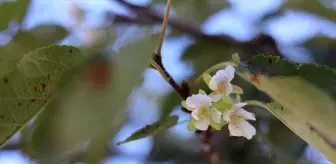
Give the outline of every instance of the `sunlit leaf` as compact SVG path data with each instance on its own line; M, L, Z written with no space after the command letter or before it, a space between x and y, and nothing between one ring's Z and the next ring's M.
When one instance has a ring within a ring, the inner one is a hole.
M177 124L178 118L177 116L170 116L153 124L147 126L141 129L140 129L134 133L125 140L117 143L119 145L136 140L151 136L155 136L156 135L164 132L168 129L172 127Z
M0 78L0 110L1 108L0 121L1 128L0 137L0 144L2 145L6 143L15 133L19 131L48 104L53 96L57 84L64 73L73 69L83 60L85 56L83 52L75 47L67 46L49 46L51 47L42 48L27 54L21 59L14 69Z

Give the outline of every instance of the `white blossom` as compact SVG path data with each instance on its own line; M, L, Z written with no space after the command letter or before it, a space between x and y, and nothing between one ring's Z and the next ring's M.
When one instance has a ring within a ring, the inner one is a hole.
M212 121L216 123L220 123L221 119L222 113L212 106L212 102L210 97L204 94L194 94L186 99L186 108L192 111L191 116L196 120L195 123L195 127L200 130L207 130L209 125L210 125L210 121Z
M247 139L251 139L256 133L256 129L246 120L256 120L255 115L243 109L242 107L246 105L248 103L236 103L230 110L223 114L223 119L229 124L228 126L230 133L231 136L242 136L246 138Z
M223 96L228 96L232 93L233 89L233 88L230 82L231 82L234 77L235 68L230 65L228 65L224 70L220 70L216 72L216 73L211 79L209 84L209 88L213 91L213 93L209 95L212 99L212 101L216 102L220 100Z

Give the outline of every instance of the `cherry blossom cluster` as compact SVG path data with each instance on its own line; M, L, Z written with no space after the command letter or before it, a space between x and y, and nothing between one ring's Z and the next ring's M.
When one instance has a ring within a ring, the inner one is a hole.
M188 129L191 130L198 129L202 131L207 130L209 126L217 130L219 130L228 123L228 127L231 136L238 136L247 138L245 139L250 139L256 134L256 130L247 120L256 120L255 115L242 108L248 103L240 102L240 99L232 99L231 95L234 91L234 87L231 83L234 77L235 72L235 68L229 65L223 70L218 70L214 76L212 76L209 74L204 74L204 80L207 85L212 92L209 94L200 89L198 94L194 94L187 98L186 101L182 101L182 106L187 109L191 111L191 115L192 117L188 125Z

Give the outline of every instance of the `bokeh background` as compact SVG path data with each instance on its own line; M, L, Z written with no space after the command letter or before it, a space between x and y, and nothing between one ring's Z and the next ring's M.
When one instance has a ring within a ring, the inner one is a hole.
M118 62L115 58L122 47L127 49L129 44L134 44L132 53L153 53L155 44L147 49L139 44L146 35L155 35L159 32L166 0L12 0L0 0L0 59L5 54L24 54L32 50L52 44L68 44L82 47L89 55L87 62L74 74L69 76L70 81L59 89L60 93L50 105L21 132L16 135L0 152L0 164L57 163L85 163L87 154L97 153L101 161L96 163L113 164L152 164L167 163L196 164L209 163L203 154L199 134L186 130L187 120L191 117L180 110L180 98L155 70L147 68L143 74L143 79L133 91L125 108L117 109L105 102L109 100L105 94L113 91L106 89L114 79L114 71ZM172 0L171 21L163 47L163 62L166 68L179 84L183 80L191 81L206 69L221 61L230 60L232 53L239 53L243 61L256 54L278 55L298 63L315 62L336 68L336 24L336 0L330 0L218 0ZM210 141L213 147L220 155L222 164L288 164L292 163L309 164L325 164L330 163L321 153L309 146L264 109L248 108L256 114L258 121L252 123L257 127L258 135L249 141L242 138L229 137L227 128L215 133ZM115 143L124 139L136 130L171 114L180 115L179 124L165 133L155 137L150 137L119 146ZM111 129L103 136L93 137L101 109L116 110L111 117ZM233 83L241 85L245 92L242 100L257 99L263 101L271 101L268 97L237 77ZM105 140L100 138L110 140L101 148L96 148L94 143ZM136 58L130 63L136 64ZM131 77L132 73L124 75Z

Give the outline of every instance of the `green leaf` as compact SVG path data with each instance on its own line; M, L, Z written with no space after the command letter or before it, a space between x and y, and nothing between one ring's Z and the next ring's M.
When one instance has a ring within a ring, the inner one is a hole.
M212 76L208 73L204 73L203 75L203 79L205 83L206 83L208 87L210 87L210 83Z
M125 140L117 143L119 145L132 141L140 139L151 136L154 136L164 132L168 129L172 127L177 124L178 118L177 116L170 116L153 124L140 129L134 133Z
M299 119L300 117L295 114L292 110L283 106L276 102L274 102L272 103L267 104L268 110L274 115L284 124L292 131L299 136L309 144L323 153L328 159L329 160L334 163L336 159L335 155L336 153L335 148L332 142L329 138L334 138L325 134L324 134L315 127L309 120L305 119Z
M118 111L119 116L114 118L118 124L122 123L125 119L126 113L125 109L128 102L128 98L132 92L134 88L140 86L142 82L143 73L148 66L152 58L153 52L155 48L156 43L157 39L157 35L148 35L148 32L146 33L148 36L143 37L135 42L122 48L119 55L117 60L118 64L115 71L113 85L107 91L106 101L103 102L110 106L109 107L102 109L99 116L100 127L101 131L97 133L97 137L94 143L90 144L94 148L90 150L90 154L88 158L89 162L86 163L99 163L99 161L102 157L104 151L104 147L115 133L105 133L113 127L111 124L111 116L115 116ZM107 125L111 125L112 127L106 126ZM86 126L81 126L84 128Z
M0 144L4 145L15 133L19 131L49 103L52 97L56 87L60 79L64 73L73 69L84 59L85 55L81 50L71 46L51 46L39 49L31 52L25 55L16 66L17 67L0 78L0 107L1 111L0 116L0 123L1 127L0 138Z
M0 48L0 77L12 70L16 64L20 61L24 54L41 47L44 47L58 42L65 38L68 34L68 31L62 27L58 25L41 25L33 28L27 31L18 31L11 41L5 46Z
M257 71L254 69L261 70L267 70L262 74L273 76L281 75L288 76L300 76L322 89L326 92L330 94L334 98L336 98L336 87L333 86L336 84L336 70L329 68L326 66L314 64L300 64L289 62L288 60L282 59L278 57L273 56L269 56L257 55L250 60L249 72L255 73Z
M4 2L0 3L0 31L2 31L8 28L9 24L12 20L16 20L19 24L23 20L27 12L30 2L30 0L17 0L13 2Z
M192 117L187 126L187 128L189 131L194 131L196 129L195 124L196 120L193 118Z
M313 64L304 64L300 65L273 57L257 56L251 60L251 65L261 68L266 68L272 73L276 73L276 75L270 76L259 76L260 84L253 83L250 77L252 75L248 72L240 71L236 71L237 74L263 92L267 94L290 112L292 122L287 122L286 125L293 130L292 126L296 124L303 127L305 126L309 127L310 134L300 134L298 135L310 144L326 155L329 160L336 163L336 139L331 136L336 136L336 121L334 118L336 117L335 86L336 75L335 71L327 67ZM284 116L276 116L280 118Z

